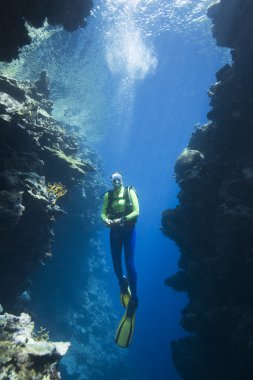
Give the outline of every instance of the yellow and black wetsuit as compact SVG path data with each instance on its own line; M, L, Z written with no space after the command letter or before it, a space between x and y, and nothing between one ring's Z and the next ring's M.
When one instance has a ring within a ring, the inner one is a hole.
M131 209L128 209L127 200L125 196L125 189L122 185L120 188L115 190L110 193L109 191L104 195L103 204L101 215L102 221L106 221L107 218L112 220L117 219L123 216L125 216L127 222L133 222L135 223L139 214L139 206L138 199L136 193L134 189L130 187L129 190L129 194L132 205ZM110 196L112 197L111 202L109 202Z
M123 248L124 246L125 261L129 284L131 292L131 296L132 300L137 300L136 286L137 282L137 276L134 261L135 240L136 240L135 224L138 216L139 216L139 202L135 190L129 186L129 200L126 197L126 190L122 185L120 188L110 192L108 192L104 195L103 204L101 215L102 220L106 222L106 220L113 220L124 217L124 223L113 225L110 229L110 244L114 270L118 279L120 287L122 285L124 280L121 257ZM130 201L131 206L129 206L129 201Z

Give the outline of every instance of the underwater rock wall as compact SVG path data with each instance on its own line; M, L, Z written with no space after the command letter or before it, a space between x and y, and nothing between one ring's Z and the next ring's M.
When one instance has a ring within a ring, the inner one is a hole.
M16 379L25 380L30 379L47 380L51 379L54 380L61 379L60 373L58 372L57 363L65 354L69 347L69 343L59 342L50 342L48 334L43 329L38 333L34 332L34 325L29 315L22 313L19 317L5 313L0 316L0 379Z
M71 197L73 191L82 192L84 178L87 173L95 170L93 165L89 162L76 157L78 150L76 137L67 134L64 130L51 116L52 102L47 99L48 93L46 84L42 85L42 76L36 83L20 82L0 76L0 220L0 276L1 280L0 299L3 306L9 311L13 310L18 295L22 298L30 298L26 291L29 280L29 276L39 262L43 265L52 255L51 245L54 238L54 225L56 218L65 212L58 206L58 199L67 191L65 198Z
M26 28L26 23L36 28L41 27L46 19L50 25L62 25L66 30L71 31L85 26L85 18L89 16L93 4L91 0L28 0L24 1L16 0L3 0L0 4L0 60L5 61L10 61L14 58L17 58L19 48L30 43L31 39Z
M180 271L166 280L166 284L179 291L187 291L190 302L182 312L182 324L186 331L193 334L185 338L172 342L173 357L176 368L184 379L195 380L209 380L214 379L227 380L252 379L253 369L253 236L252 232L253 220L253 46L253 4L251 0L223 0L209 8L208 15L213 21L213 34L219 46L231 48L232 64L227 64L216 74L217 82L209 89L212 109L208 114L209 123L195 130L186 149L182 152L175 165L176 180L180 187L178 196L179 204L175 209L166 210L162 217L163 232L176 242L181 252L179 263Z
M61 126L51 117L52 102L48 100L49 92L47 75L43 71L35 84L27 81L18 81L0 76L0 261L0 302L8 312L24 311L32 316L37 324L46 326L54 340L71 341L71 346L60 367L63 378L88 379L102 379L106 376L113 376L121 380L123 367L124 379L129 370L125 353L119 351L114 343L114 333L119 317L114 312L112 302L106 290L106 281L107 271L103 252L99 242L99 230L102 226L99 214L101 203L101 195L104 191L101 163L96 153L91 150L84 138L80 139L70 126ZM4 358L0 351L0 361Z
M49 90L47 85L48 79L44 72L35 83L15 80L0 76L0 261L0 302L8 312L24 311L32 316L37 325L46 326L54 340L71 341L71 346L60 367L62 378L89 379L93 378L100 379L112 375L119 379L129 371L125 353L119 351L114 343L114 331L120 316L115 315L112 302L107 292L105 279L107 275L104 254L99 242L99 230L102 226L99 214L101 203L101 195L104 191L101 163L96 153L91 150L83 136L81 141L73 131L69 135L65 129L72 130L71 126L64 125L64 130L51 116L52 102L48 100ZM16 367L10 370L17 371L21 364L16 360L24 352L19 353L19 346L13 342L9 344L14 356L9 358L7 367L0 367L5 371L9 371L9 361L16 363ZM26 378L34 376L34 364L28 355L23 368ZM42 379L48 368L40 366L41 372L35 375ZM56 370L52 367L52 379L59 378ZM0 347L0 363L6 360ZM48 363L43 356L43 363ZM17 322L19 317L13 317Z

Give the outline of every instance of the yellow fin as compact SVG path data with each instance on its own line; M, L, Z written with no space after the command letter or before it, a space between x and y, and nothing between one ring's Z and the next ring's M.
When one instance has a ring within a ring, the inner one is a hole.
M123 348L127 348L130 345L134 330L135 322L135 312L132 318L126 316L126 312L125 312L120 322L116 332L115 341L117 345Z

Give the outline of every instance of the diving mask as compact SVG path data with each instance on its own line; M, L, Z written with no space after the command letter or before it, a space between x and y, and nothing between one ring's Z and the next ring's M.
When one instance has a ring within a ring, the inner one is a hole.
M121 174L119 173L113 173L111 176L111 180L114 187L118 188L122 186L121 185L123 184L123 178Z

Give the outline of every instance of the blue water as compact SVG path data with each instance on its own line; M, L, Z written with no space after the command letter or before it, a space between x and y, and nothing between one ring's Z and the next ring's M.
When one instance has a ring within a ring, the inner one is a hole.
M217 48L211 36L210 24L205 15L207 7L213 2L208 0L120 0L96 0L92 16L88 20L88 27L83 31L76 32L70 37L65 33L48 38L39 50L36 46L24 52L24 67L17 69L17 76L30 79L42 69L47 68L52 87L52 97L55 102L54 116L60 120L79 125L91 144L103 159L106 181L112 171L118 170L124 174L124 185L132 185L137 189L141 212L137 227L136 265L138 276L139 305L133 342L126 355L131 368L130 380L176 380L180 378L173 365L170 354L170 341L186 335L180 325L180 310L187 305L187 297L164 286L164 280L178 270L177 263L179 252L173 242L163 236L159 228L162 210L177 205L177 187L173 174L174 161L187 144L195 125L207 122L206 115L209 109L209 100L206 93L210 85L215 82L215 73L228 59L226 51ZM101 236L109 269L108 288L116 313L123 313L119 304L117 281L113 273L108 240L108 231L104 229ZM57 55L52 39L66 47ZM26 58L30 61L30 66L25 65Z
M174 292L163 284L165 278L177 271L178 250L176 246L162 235L159 229L161 211L177 204L176 195L178 191L173 175L173 167L177 157L186 145L196 124L206 122L206 114L209 108L209 102L206 92L210 85L215 82L215 73L220 66L222 56L213 48L211 36L206 35L200 50L193 43L194 39L186 43L185 36L170 32L164 32L152 41L156 53L157 65L155 72L134 84L135 95L130 119L127 107L123 110L130 121L127 125L114 128L101 142L98 147L105 161L105 171L108 175L116 169L124 174L126 184L134 185L138 192L141 212L137 227L136 265L138 273L138 285L140 305L138 310L136 328L132 345L129 350L133 371L139 380L152 380L157 377L159 380L180 379L173 365L170 354L170 341L186 335L180 325L180 311L187 303L187 295ZM108 254L107 258L110 262L108 241L106 247ZM118 289L115 281L115 292L117 297Z

